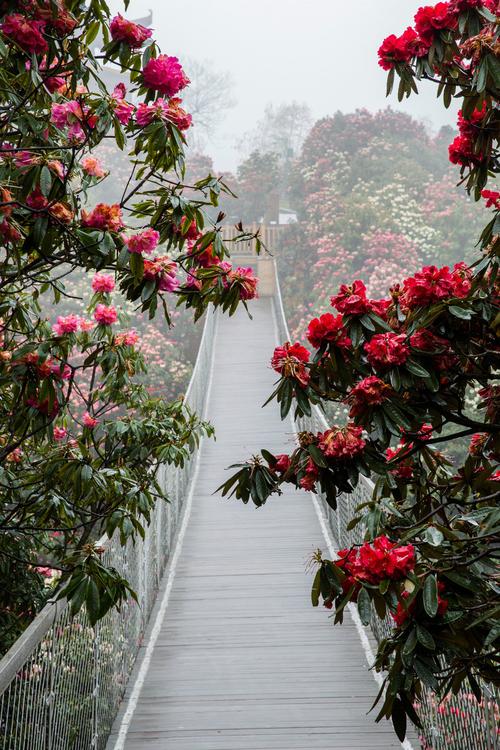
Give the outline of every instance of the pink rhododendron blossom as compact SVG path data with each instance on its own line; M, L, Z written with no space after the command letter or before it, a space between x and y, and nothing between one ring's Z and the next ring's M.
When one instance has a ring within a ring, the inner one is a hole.
M159 232L151 228L147 229L129 237L123 237L124 242L130 252L140 254L144 253L148 254L152 252L157 248L160 237Z
M67 429L63 427L54 427L53 432L53 436L55 441L59 442L65 439L68 433L67 434Z
M91 416L88 412L85 412L82 420L85 427L89 429L93 429L98 425L99 421L95 418Z
M78 320L79 330L83 332L88 332L94 329L95 325L95 323L82 317L79 317Z
M92 279L91 286L94 292L105 293L109 293L113 291L115 287L115 282L113 276L109 274L96 273Z
M144 278L149 279L155 279L158 284L158 289L161 291L172 292L177 290L179 286L176 274L177 266L168 256L160 256L150 260L144 260Z
M112 324L116 322L118 318L117 312L115 306L107 306L103 304L98 304L94 312L94 318L99 325L107 326Z
M43 20L32 20L19 13L14 13L4 16L0 29L4 35L8 37L19 45L22 49L30 54L40 54L48 51L48 44L43 34L46 24Z
M76 333L79 328L79 320L78 316L74 314L71 314L67 316L59 316L56 322L53 326L53 331L57 336L61 336L70 333Z
M134 49L140 48L147 39L151 37L152 33L151 29L149 29L139 24L134 23L124 18L118 13L112 20L109 27L112 39L118 42L123 42Z
M7 454L6 461L17 464L22 462L23 456L24 455L22 450L18 445L14 450Z
M188 78L185 74L177 57L172 57L161 53L157 58L150 59L142 71L143 82L146 87L155 90L164 95L171 97L175 96L178 92L187 86L190 82Z
M115 341L116 345L134 346L139 340L139 336L135 330L131 330L126 332L120 333L115 336Z
M81 165L83 170L87 175L92 176L98 178L102 178L106 176L106 172L103 167L99 159L91 156L87 156L82 160Z
M228 273L224 279L224 283L227 287L235 283L239 289L239 295L241 300L250 300L256 298L258 295L257 289L258 283L258 278L254 276L252 268L248 267L237 267L235 270L227 269Z
M102 203L98 203L93 210L89 213L82 209L82 214L81 225L85 227L107 231L117 232L124 227L121 209L119 204L110 205Z
M156 101L149 105L143 102L139 104L136 113L136 121L139 126L144 127L154 120L158 120L169 121L176 125L180 130L187 130L192 123L192 116L179 106L183 101L178 98L173 98L168 101L160 97Z

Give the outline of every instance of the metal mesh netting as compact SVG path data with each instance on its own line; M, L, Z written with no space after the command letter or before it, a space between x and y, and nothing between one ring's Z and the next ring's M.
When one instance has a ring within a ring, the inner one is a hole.
M498 692L483 683L482 687L483 699L479 704L474 695L463 690L441 701L430 691L425 691L425 697L417 709L423 723L423 729L420 733L421 750L495 750L499 748L500 704ZM350 530L347 529L349 522L356 514L356 509L360 504L370 500L373 492L373 483L361 475L359 483L352 494L339 496L337 510L333 511L321 496L323 511L338 549L349 547L363 542L365 530L359 525ZM278 276L276 276L275 314L280 342L290 341L290 337L279 286ZM321 411L314 407L311 416L298 420L297 427L300 431L323 432L329 427ZM380 641L394 629L391 617L381 620L374 614L372 618L371 629L376 640Z
M65 601L47 605L0 662L0 750L103 750L141 643L169 556L193 470L195 458L194 454L182 469L169 466L161 466L158 478L169 499L169 503L157 502L144 540L138 539L122 548L117 537L105 542L104 560L127 578L138 597L139 604L130 598L119 610L113 609L94 627L90 626L84 610L72 619ZM210 374L216 323L216 317L210 309L207 315L196 363L185 399L189 406L201 416L204 412L208 380Z

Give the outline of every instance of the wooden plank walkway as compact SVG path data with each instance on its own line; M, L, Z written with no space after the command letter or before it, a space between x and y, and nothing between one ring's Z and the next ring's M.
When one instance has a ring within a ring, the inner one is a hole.
M220 318L215 353L215 369L208 413L217 430L217 442L205 442L188 525L168 605L150 663L124 742L116 742L125 712L131 708L127 700L133 690L134 674L108 746L134 750L345 750L402 748L386 721L375 726L373 714L366 716L377 687L368 669L357 632L349 617L343 627L333 628L326 609L310 607L311 574L305 568L313 549L326 547L310 495L291 490L259 510L211 494L225 477L224 467L261 449L289 450L293 442L289 423L282 423L274 405L261 409L274 381L274 374L267 365L276 342L271 300L263 298L252 305L253 322L240 310L233 319Z

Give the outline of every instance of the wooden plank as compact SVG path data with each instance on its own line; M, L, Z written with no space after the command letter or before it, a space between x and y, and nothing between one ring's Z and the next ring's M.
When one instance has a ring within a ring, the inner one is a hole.
M401 747L387 722L375 726L373 715L366 715L376 692L376 684L367 669L357 632L350 620L334 630L326 610L311 608L309 594L311 575L306 566L314 550L325 546L309 494L291 490L259 510L211 494L225 476L225 467L265 447L277 452L290 451L294 443L290 423L281 423L274 404L261 410L274 381L274 374L267 365L276 342L270 299L261 299L252 305L253 322L240 310L233 319L221 319L216 343L214 380L208 415L217 429L217 442L205 442L191 517L163 625L127 737L125 750L320 750L388 749ZM108 745L112 749L126 704L126 700Z

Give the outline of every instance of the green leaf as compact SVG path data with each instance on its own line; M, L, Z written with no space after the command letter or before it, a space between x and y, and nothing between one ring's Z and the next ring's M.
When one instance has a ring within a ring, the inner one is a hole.
M365 588L361 588L358 595L357 606L359 615L362 623L366 626L370 624L371 616L371 602L369 594Z
M438 608L438 595L437 578L434 574L430 574L426 578L423 589L423 602L426 613L432 618L436 616Z
M441 531L439 531L435 526L431 526L426 529L424 537L427 542L433 546L437 547L440 546L443 541L444 537Z
M395 732L399 740L403 742L406 736L407 720L406 712L402 703L399 698L395 698L392 706L391 717Z
M311 592L311 599L313 607L317 607L319 603L319 599L321 584L321 569L318 569L315 576L312 587Z
M417 377L422 378L429 378L430 376L429 371L419 364L413 361L407 360L405 367L409 372Z
M309 452L315 464L320 467L325 468L328 466L327 462L323 454L319 448L315 445L310 445L308 448L308 452Z
M465 320L470 320L472 316L472 311L464 308L453 305L448 306L448 311L454 316L460 319Z
M46 198L49 194L51 189L52 183L52 177L49 168L45 165L41 168L40 179L40 187L43 194Z
M421 625L417 624L416 628L417 638L419 642L428 650L435 650L436 646L434 639L430 632Z

